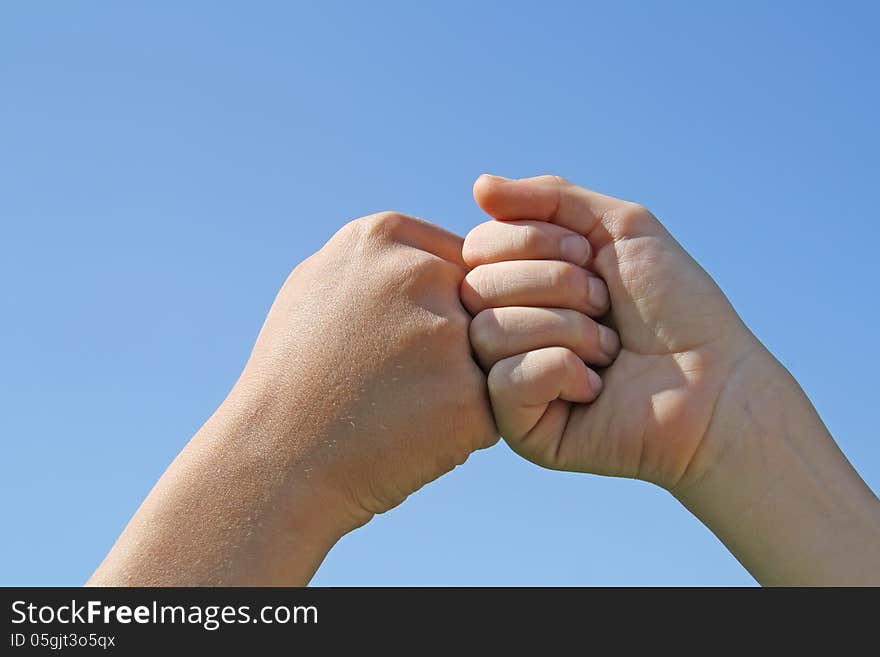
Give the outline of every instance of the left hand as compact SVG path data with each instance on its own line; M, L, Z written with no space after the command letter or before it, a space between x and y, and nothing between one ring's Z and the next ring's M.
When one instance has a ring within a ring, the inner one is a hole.
M495 219L475 228L466 238L462 255L472 269L462 287L462 300L473 314L472 343L484 367L489 367L489 387L498 430L516 452L544 467L644 479L672 489L689 477L700 477L724 450L725 434L710 431L722 398L737 382L732 376L744 359L765 353L712 280L648 211L637 205L592 192L554 176L515 180L483 175L473 189L478 204ZM593 255L588 272L565 259L576 239L588 239ZM586 365L607 366L613 356L611 326L620 334L621 352L600 376ZM513 310L510 306L551 307L566 311ZM582 316L600 317L610 307L605 327Z

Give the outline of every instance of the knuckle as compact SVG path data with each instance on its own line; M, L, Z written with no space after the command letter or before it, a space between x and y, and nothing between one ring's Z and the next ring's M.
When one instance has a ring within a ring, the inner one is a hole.
M513 374L512 364L508 360L502 360L494 364L487 375L487 383L490 393L494 396L504 396L509 390L513 384L512 378Z
M535 180L540 183L551 184L559 184L565 182L564 179L557 175L551 174L545 174L536 177Z
M363 232L363 223L366 218L359 218L349 221L338 230L334 236L334 239L347 239L354 240L360 238Z
M553 360L559 368L566 369L572 364L573 364L574 352L564 347L555 347L552 354Z
M495 221L487 221L476 226L468 232L464 239L464 246L472 248L481 246L488 234L490 236L495 229Z
M471 278L469 278L470 271L462 277L459 287L459 296L463 305L471 315L475 314L480 310L481 302L477 290L475 289Z
M413 248L403 249L398 247L403 244L403 231L413 218L398 212L385 211L363 217L350 221L338 232L334 239L341 239L350 256L364 259L371 263L371 271L380 272L384 277L402 281L404 283L421 279L426 271L436 272L437 266L440 262L445 262L428 252ZM453 273L459 272L462 268L456 268Z
M465 313L452 312L440 315L431 313L422 318L419 331L417 331L419 343L427 337L435 345L445 351L467 342L469 319Z
M577 369L582 363L580 357L570 349L560 348L558 355L558 361L560 374L563 374L571 372Z
M554 289L565 285L565 275L564 267L561 266L561 263L556 262L552 262L547 264L547 269L545 270L546 280L546 284L552 289Z
M625 201L617 210L616 213L619 221L626 225L635 226L643 224L654 217L649 210L642 205L634 202Z
M586 287L584 279L584 271L579 267L565 263L559 262L554 264L550 271L550 282L553 286L569 292L576 292Z
M462 245L462 258L469 267L474 267L491 262L498 249L497 238L497 222L491 221L479 225L470 230L464 239Z
M388 239L393 240L399 232L412 218L402 213L395 211L383 211L354 220L356 231L363 237L372 238Z
M371 238L369 228L370 217L362 217L350 221L343 225L328 242L323 249L339 254L340 251L348 254L350 260L372 263L371 269L375 270L382 258L383 247L381 243Z
M481 275L480 270L481 266L478 266L466 273L462 282L462 293L468 292L470 296L478 295L478 290L479 280Z
M487 265L480 265L471 270L466 276L466 280L469 286L481 297L492 296L495 289L495 277L493 274L493 269Z
M492 345L496 340L496 331L498 327L498 321L492 309L488 309L480 312L471 320L469 330L469 335L472 346L479 353L483 354L489 351Z
M588 289L587 279L588 275L584 269L575 265L568 265L566 268L566 280L567 284L571 290L576 291L580 290L583 291Z
M470 318L465 311L459 312L451 312L443 316L443 322L442 327L444 333L456 342L460 339L464 340L468 334L471 322Z
M467 272L465 267L457 263L450 262L442 258L432 254L431 261L431 266L438 271L438 275L457 288L461 284Z
M478 264L481 254L480 229L480 225L469 231L465 237L462 244L462 255L465 262L472 266Z
M540 251L545 245L547 241L545 233L538 226L529 224L520 226L518 231L519 243L516 245L519 253L535 253Z
M444 279L446 273L440 265L442 261L432 254L414 249L394 250L394 257L387 258L389 269L392 273L390 284L393 290L394 285L407 290L430 288Z

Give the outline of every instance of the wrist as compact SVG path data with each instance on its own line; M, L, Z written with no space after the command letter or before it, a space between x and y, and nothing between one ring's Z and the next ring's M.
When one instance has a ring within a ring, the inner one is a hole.
M721 360L729 362L724 379L715 398L710 418L698 447L692 456L684 473L670 490L678 498L693 496L701 489L701 485L721 473L734 470L740 467L745 454L760 448L758 442L752 439L765 432L758 429L758 425L776 422L779 418L781 399L790 397L789 388L797 385L787 372L756 338L750 335L737 347L730 350L731 355Z
M324 467L310 458L306 442L293 440L296 422L289 409L284 409L276 390L241 380L223 403L175 459L143 503L88 584L94 585L187 586L224 585L306 585L338 538L370 519L363 514L349 513L344 501L328 484Z
M784 367L759 344L735 367L719 400L705 442L695 456L690 472L671 492L721 540L761 584L860 584L875 580L880 569L880 504L837 447L806 395Z
M222 453L222 462L235 470L235 483L257 482L262 495L267 501L265 511L273 517L264 519L282 534L294 535L329 550L341 537L368 522L372 516L350 500L339 480L338 468L319 446L334 440L329 424L311 413L303 414L298 411L302 404L290 403L295 394L276 382L243 378L194 440L214 445L213 452ZM315 403L310 400L307 407L316 408Z

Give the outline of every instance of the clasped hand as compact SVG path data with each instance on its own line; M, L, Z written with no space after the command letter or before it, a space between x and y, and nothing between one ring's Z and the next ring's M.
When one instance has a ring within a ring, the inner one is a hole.
M645 208L587 190L554 176L517 180L482 175L473 187L476 201L491 218L462 239L431 224L396 213L372 215L347 224L322 249L295 268L277 296L241 376L229 396L168 469L92 579L93 584L305 584L338 538L404 501L408 495L502 438L522 457L547 468L644 479L669 490L713 530L762 583L861 583L878 580L878 501L845 460L800 388L746 327L715 283Z

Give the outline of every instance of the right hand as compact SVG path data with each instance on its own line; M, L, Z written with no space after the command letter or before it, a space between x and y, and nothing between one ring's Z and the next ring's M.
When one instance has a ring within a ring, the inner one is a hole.
M736 375L741 363L764 351L739 318L719 288L648 211L637 205L592 192L553 176L514 180L482 175L474 186L476 202L496 220L480 225L465 238L464 259L473 268L462 287L463 302L475 316L471 338L479 359L488 367L490 392L499 431L517 453L545 467L645 479L670 489L700 473L725 447L712 431L726 395L739 384ZM593 352L572 354L571 350L585 335L592 344L604 335L613 343L613 332L583 317L590 309L588 289L602 290L597 279L586 275L552 275L566 257L562 246L571 235L587 237L594 255L591 268L606 283L611 307L608 323L618 332L623 349L602 375L602 384L583 362L608 366L613 352L601 359ZM504 313L523 312L508 306L562 307L570 310L543 323L543 332L522 332L522 321L504 324ZM548 330L563 348L547 349Z
M472 358L467 335L469 318L459 302L458 289L466 271L461 256L462 239L434 225L391 211L355 220L339 231L323 248L295 269L277 296L237 388L245 388L245 397L266 396L249 390L271 389L270 399L297 422L286 436L287 448L296 454L299 467L306 467L311 481L333 498L344 492L343 507L360 523L401 503L409 494L465 461L472 451L495 444L497 437L486 392L486 378Z
M409 494L466 460L471 453L498 440L487 397L485 376L473 360L467 336L469 317L459 301L459 286L466 272L461 256L462 239L426 222L394 213L382 213L353 221L340 230L321 250L296 267L276 297L245 369L227 398L168 468L90 581L94 585L305 585L333 544L346 533L402 502Z

